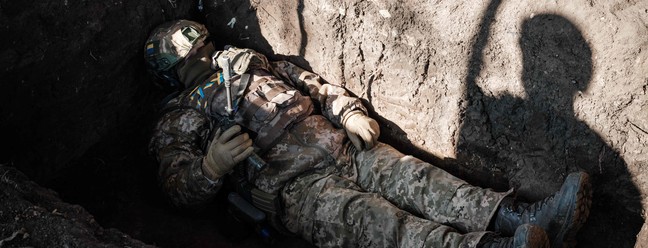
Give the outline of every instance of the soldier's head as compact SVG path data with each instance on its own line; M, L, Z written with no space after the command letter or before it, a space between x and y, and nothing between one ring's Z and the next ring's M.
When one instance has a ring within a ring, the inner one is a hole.
M193 21L185 20L174 20L176 21L167 22L160 25L153 30L146 42L144 50L144 55L149 71L162 79L166 87L176 87L184 86L178 75L177 69L186 59L197 52L200 48L204 46L209 33L204 25Z
M540 14L524 21L522 25L521 35L519 40L523 58L523 73L522 77L527 95L534 100L552 102L559 96L567 102L571 101L573 94L579 91L585 91L588 87L592 74L592 52L588 44L578 27L565 17L552 14Z

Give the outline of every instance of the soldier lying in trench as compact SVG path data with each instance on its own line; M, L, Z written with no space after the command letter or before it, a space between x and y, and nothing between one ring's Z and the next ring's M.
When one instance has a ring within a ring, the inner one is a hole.
M367 111L358 98L351 97L342 87L323 83L319 76L284 61L268 63L265 57L249 49L230 48L218 52L207 39L208 32L203 25L191 21L181 20L163 24L153 31L146 43L145 58L153 73L185 89L178 96L168 102L156 127L149 149L159 162L159 179L161 186L174 204L180 206L200 205L209 201L217 194L226 177L237 177L254 186L241 194L253 195L254 199L266 199L265 204L254 201L266 214L275 227L297 235L319 247L549 247L574 247L576 233L586 220L591 202L589 179L587 173L574 173L569 175L559 191L541 201L530 204L517 201L510 196L512 191L500 192L473 186L430 164L413 157L404 155L388 145L377 141L379 134L378 122L367 116ZM230 69L223 74L223 58L231 60L235 74L231 79L234 127L221 127L222 120L228 117L228 97L224 87ZM246 161L247 157L256 152L268 165L260 170Z

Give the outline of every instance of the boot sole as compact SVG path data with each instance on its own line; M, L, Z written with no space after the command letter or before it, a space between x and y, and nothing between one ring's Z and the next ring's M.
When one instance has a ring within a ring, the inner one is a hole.
M566 220L562 225L561 232L558 233L552 243L554 247L568 248L576 246L576 235L578 231L583 225L589 215L592 198L592 190L588 173L580 172L576 173L570 174L565 181L565 184L570 184L576 180L578 186L569 190L574 192L568 192L571 194L575 194L576 200L574 204L568 207L571 209L568 213Z
M514 241L513 248L549 248L549 239L545 231L541 227L529 224L523 224L515 231Z

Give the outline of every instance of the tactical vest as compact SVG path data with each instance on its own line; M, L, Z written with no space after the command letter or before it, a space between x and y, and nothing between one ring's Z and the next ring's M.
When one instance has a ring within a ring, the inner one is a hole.
M287 128L309 116L313 110L312 100L294 87L278 78L268 71L270 67L264 57L260 60L251 60L254 62L243 66L234 64L237 73L249 73L249 79L245 76L237 75L231 78L233 88L247 83L241 83L242 78L249 81L245 89L241 89L240 101L234 106L236 123L253 132L254 143L262 152L266 151L278 142ZM218 119L227 117L226 107L227 99L222 71L218 70L202 83L194 86L192 90L183 92L180 97L180 105L193 107L205 113L212 118ZM227 51L232 58L231 50L237 49L233 52L246 53L241 56L250 58L249 53L255 53L254 56L263 56L251 50L231 48Z

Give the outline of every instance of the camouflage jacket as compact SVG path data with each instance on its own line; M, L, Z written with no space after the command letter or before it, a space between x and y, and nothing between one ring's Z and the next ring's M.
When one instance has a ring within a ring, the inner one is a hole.
M218 117L224 106L213 106L222 104L223 90L218 81L221 72L213 71L212 75L205 81L187 89L168 103L154 130L149 146L149 150L159 163L159 184L175 206L188 206L199 205L211 199L222 186L223 178L213 181L204 176L201 168L212 131L219 128ZM281 134L292 128L303 129L316 126L325 126L328 130L320 130L317 135L329 135L326 146L342 146L345 132L340 129L345 118L353 111L363 111L366 115L366 110L358 99L350 96L344 88L330 84L325 84L319 76L285 61L271 63L270 68L274 73L261 69L251 69L252 79L239 104L243 108L238 111L235 119L238 124L252 131L251 137L256 137L254 146L259 146L258 141L264 129L252 125L249 120L258 116L247 116L243 113L252 106L260 104L253 97L263 88L254 82L265 80L264 86L281 87L283 93L297 98L304 102L301 106L315 106L316 110L299 110L307 116L297 117L284 112L295 112L294 108L283 109L284 115L278 113L272 121L286 122ZM272 169L265 169L262 173L272 173L272 176L260 176L256 183L257 187L269 193L276 193L285 182L307 170L309 166L323 166L317 161L305 161L311 165L304 165L294 166L295 162L287 162L281 159L273 159L272 155L291 145L281 143L294 143L294 137L278 137L270 144L262 150L270 152L260 154L269 164ZM314 113L320 112L326 118L309 118ZM286 107L280 103L270 109ZM309 124L299 124L306 122L323 122L327 123Z

